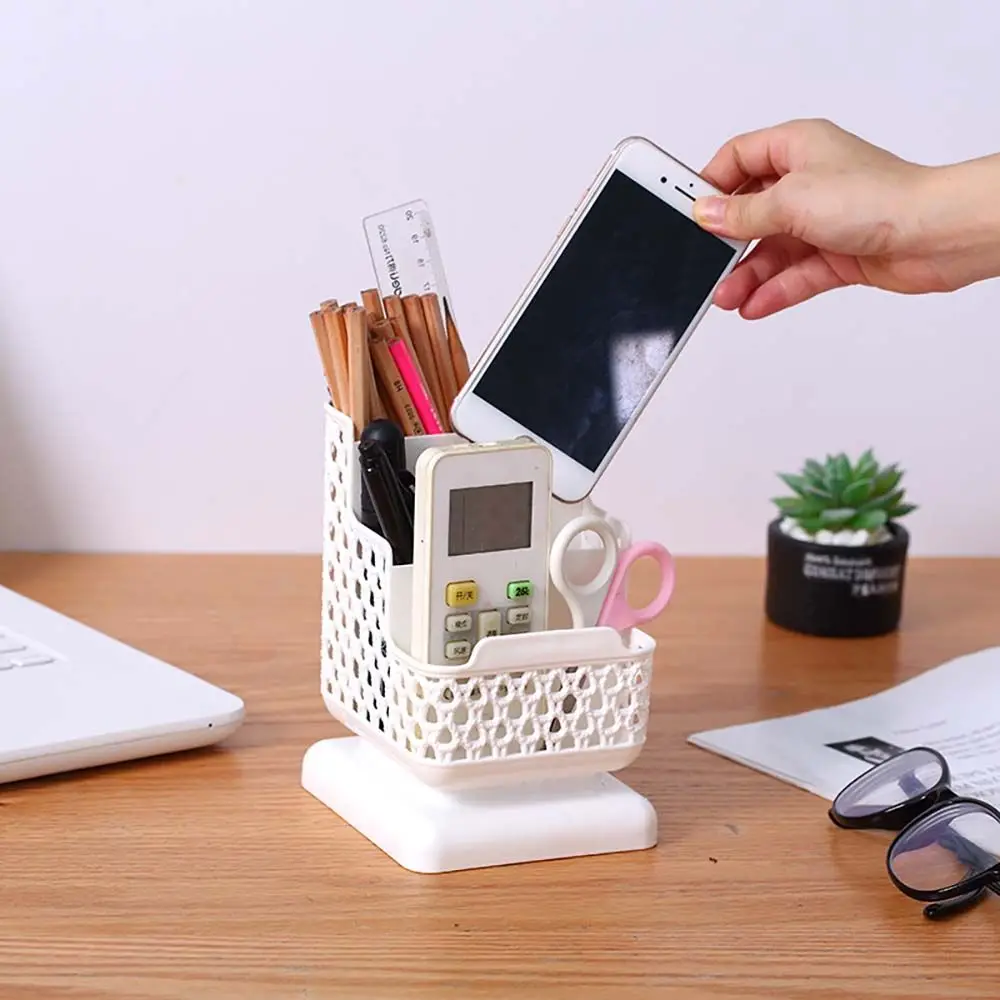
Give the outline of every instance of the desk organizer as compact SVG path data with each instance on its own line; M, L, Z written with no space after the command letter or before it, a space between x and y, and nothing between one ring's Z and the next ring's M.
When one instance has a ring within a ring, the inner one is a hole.
M394 566L389 543L359 521L360 477L352 421L329 405L326 409L325 511L322 606L321 691L327 710L356 736L323 740L308 748L302 766L303 787L408 870L427 872L649 848L657 841L657 819L650 803L610 774L634 761L646 738L655 641L636 628L625 637L609 627L568 629L564 603L553 589L548 630L483 638L475 645L468 661L458 666L425 664L409 656L412 566ZM581 512L597 512L592 503L566 504L552 500L552 532ZM453 434L406 438L409 468L428 445L461 440ZM584 574L595 553L584 548L571 554Z

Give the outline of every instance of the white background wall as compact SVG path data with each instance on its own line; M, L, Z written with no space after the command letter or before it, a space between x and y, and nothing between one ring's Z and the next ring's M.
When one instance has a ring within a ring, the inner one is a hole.
M321 298L350 298L373 281L360 223L362 215L420 196L430 201L464 337L472 355L486 342L610 147L622 136L642 132L698 168L731 133L797 116L826 116L914 160L941 162L1000 150L1000 6L991 1L841 0L578 0L368 2L175 0L0 0L0 547L123 550L317 550L319 545L323 385L307 314ZM920 553L1000 553L1000 281L946 297L909 299L856 290L837 293L755 325L715 311L709 315L603 482L596 498L679 552L760 553L778 469L794 469L806 455L875 445L880 458L902 461L918 512L908 521Z

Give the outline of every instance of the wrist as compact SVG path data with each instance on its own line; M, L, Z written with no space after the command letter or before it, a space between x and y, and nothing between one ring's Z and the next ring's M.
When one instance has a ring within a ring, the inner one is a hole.
M915 194L917 253L938 262L951 286L958 287L987 278L1000 276L1000 196L1000 155L943 166L923 168Z

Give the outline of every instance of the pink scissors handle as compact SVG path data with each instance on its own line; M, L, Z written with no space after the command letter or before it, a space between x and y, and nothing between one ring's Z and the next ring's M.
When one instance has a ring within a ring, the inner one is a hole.
M604 602L596 623L622 630L650 621L662 612L671 599L675 582L675 569L673 557L665 547L655 542L647 541L634 544L620 556ZM636 609L628 602L627 587L628 573L635 562L643 557L652 557L660 567L660 580L658 592L644 608Z

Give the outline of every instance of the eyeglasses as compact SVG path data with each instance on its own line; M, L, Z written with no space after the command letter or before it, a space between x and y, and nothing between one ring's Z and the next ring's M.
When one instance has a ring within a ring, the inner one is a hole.
M830 820L840 828L885 830L898 833L887 851L887 871L894 885L908 897L927 903L923 914L931 919L949 916L980 901L990 891L1000 896L1000 812L987 802L957 795L950 786L951 775L947 762L937 750L919 746L903 752L870 769L845 787L837 796L829 811Z

